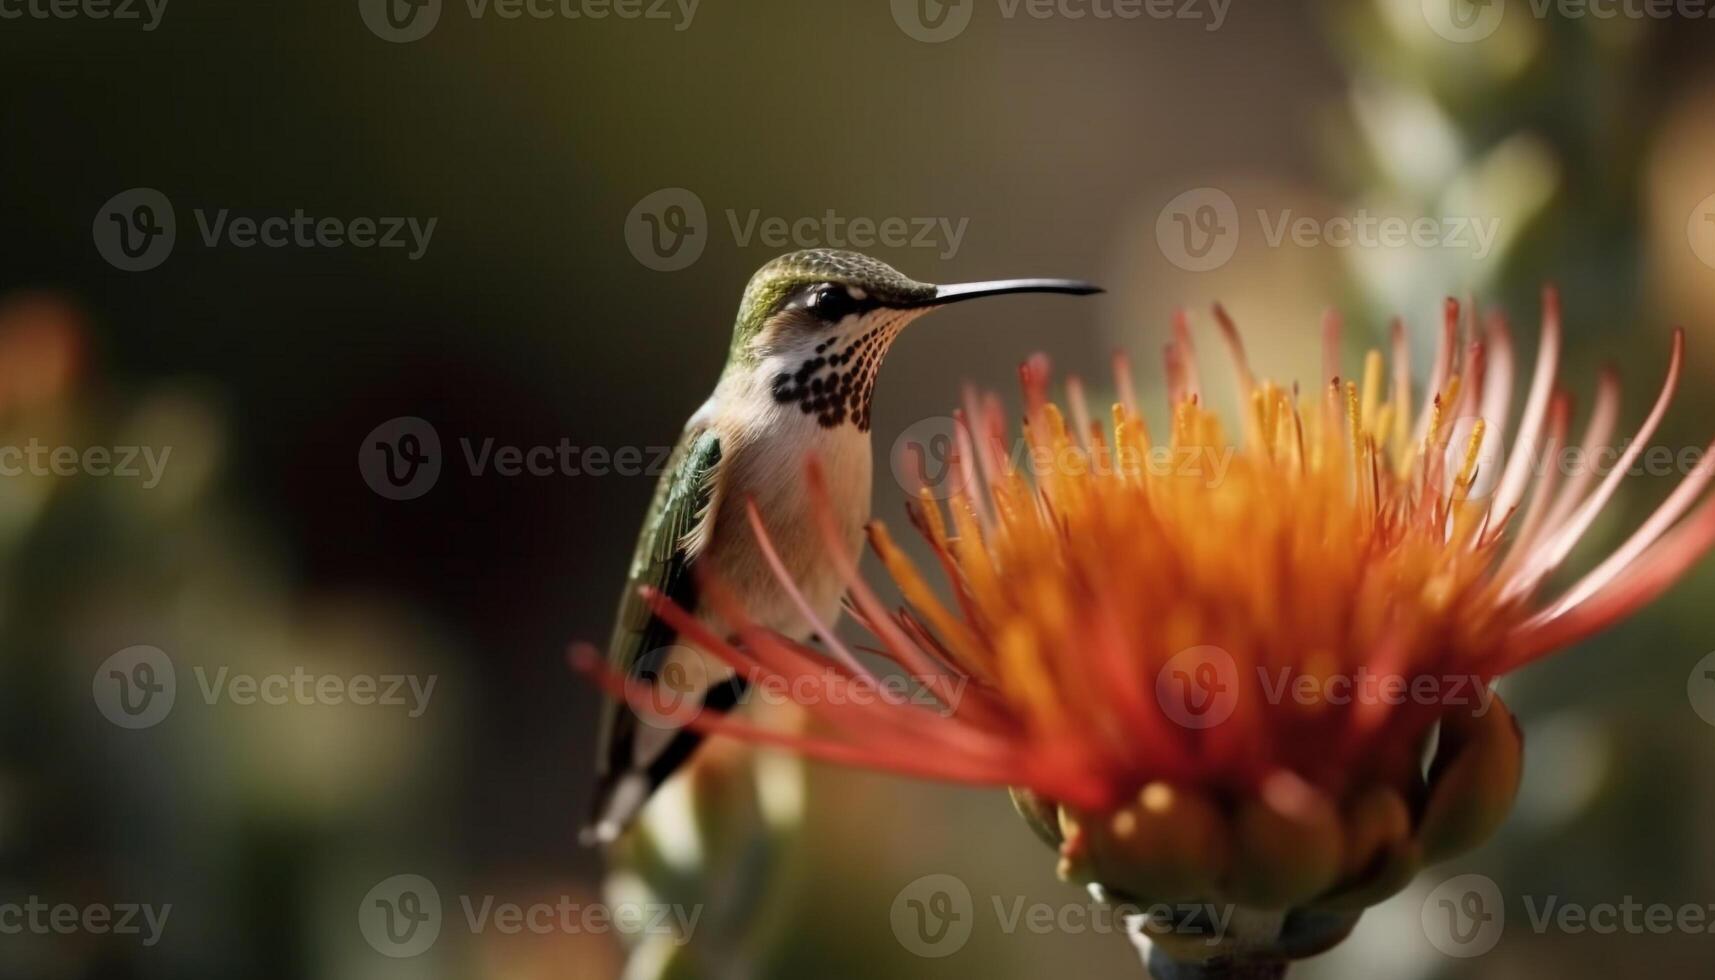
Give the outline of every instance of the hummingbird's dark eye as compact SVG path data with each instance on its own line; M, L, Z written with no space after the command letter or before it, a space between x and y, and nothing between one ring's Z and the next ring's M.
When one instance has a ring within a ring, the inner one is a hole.
M814 286L804 298L804 307L825 322L834 323L853 313L858 311L860 304L845 286L832 283L825 283Z

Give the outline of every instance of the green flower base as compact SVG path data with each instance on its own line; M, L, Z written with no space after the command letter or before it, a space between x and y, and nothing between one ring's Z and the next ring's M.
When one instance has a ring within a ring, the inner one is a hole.
M1197 920L1199 913L1174 921L1163 921L1143 914L1127 918L1128 933L1137 947L1153 980L1275 980L1286 976L1290 962L1324 953L1345 939L1355 927L1361 913L1302 910L1287 912L1235 909L1229 927L1216 945L1205 942L1211 923Z
M1152 980L1277 980L1286 976L1288 967L1286 962L1241 961L1222 959L1196 963L1182 963L1157 952L1147 962Z

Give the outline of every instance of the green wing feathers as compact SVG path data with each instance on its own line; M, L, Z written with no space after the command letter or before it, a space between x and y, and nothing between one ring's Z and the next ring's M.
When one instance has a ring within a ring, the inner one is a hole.
M677 445L660 480L636 548L608 650L608 661L615 671L629 676L645 653L673 643L676 633L653 614L652 606L638 594L646 585L690 611L696 607L696 587L684 541L709 510L718 486L717 473L722 453L717 432L701 426L687 430ZM630 734L636 724L628 706L611 700L606 707L600 762L605 766L623 768L626 762L613 757L618 752L629 752Z

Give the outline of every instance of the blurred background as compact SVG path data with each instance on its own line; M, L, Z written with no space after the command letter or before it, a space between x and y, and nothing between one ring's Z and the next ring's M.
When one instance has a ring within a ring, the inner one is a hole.
M1623 425L1639 421L1664 367L1671 325L1689 329L1688 379L1659 443L1703 446L1715 407L1715 26L1706 6L1392 0L1014 4L1003 0L715 0L252 3L0 0L0 447L14 447L0 501L0 906L166 907L165 924L130 932L0 916L0 977L478 978L995 976L1142 975L1125 938L1079 915L1087 905L999 794L918 784L719 749L657 807L633 871L612 878L574 836L588 806L598 695L563 664L567 642L604 639L658 458L718 375L740 289L753 268L788 248L855 243L922 280L1084 275L1110 287L1096 302L1041 297L956 307L906 333L889 358L874 404L877 517L904 528L894 442L937 427L966 381L1012 393L1016 363L1037 349L1100 386L1110 350L1130 349L1152 380L1172 310L1223 301L1246 331L1253 364L1277 379L1315 376L1322 310L1342 309L1354 360L1401 314L1426 355L1441 296L1472 296L1512 313L1528 359L1544 280L1565 290L1569 349L1563 373L1586 407L1600 365L1613 362L1627 385ZM1545 901L1715 906L1715 687L1699 666L1715 647L1708 566L1639 618L1508 684L1528 737L1524 797L1500 837L1369 914L1349 944L1294 973L1313 978L1707 976L1715 935L1536 931L1528 913ZM1486 956L1446 956L1419 925L1428 891L1462 872L1490 876L1506 897L1507 929ZM968 933L926 949L899 928L901 901L928 875L951 875L969 892ZM629 895L703 910L691 935L632 934L530 909L613 907ZM1630 478L1592 540L1611 547L1673 483ZM570 446L577 466L506 476L490 453ZM387 482L376 441L416 447L408 486ZM406 941L376 911L435 922ZM1040 930L1013 916L1040 905L1054 922ZM862 225L910 232L867 245Z

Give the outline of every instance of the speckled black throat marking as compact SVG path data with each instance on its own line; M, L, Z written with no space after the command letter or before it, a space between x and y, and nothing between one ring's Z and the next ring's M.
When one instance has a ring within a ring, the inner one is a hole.
M821 427L830 429L851 422L863 433L870 429L870 407L874 381L884 354L900 324L892 322L877 325L855 338L833 338L817 345L811 358L803 361L795 372L780 372L773 377L770 389L775 400L782 404L796 404L805 414L814 416Z

